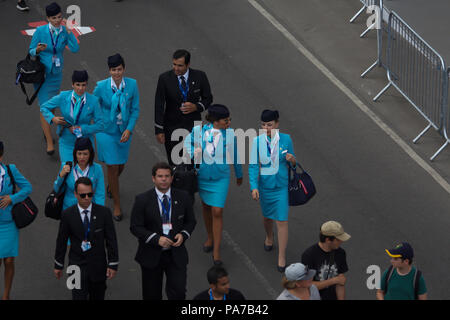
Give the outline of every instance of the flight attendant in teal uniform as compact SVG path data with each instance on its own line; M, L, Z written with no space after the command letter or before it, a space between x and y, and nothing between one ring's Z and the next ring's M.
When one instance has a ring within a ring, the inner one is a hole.
M108 64L111 77L98 82L93 93L99 100L101 107L104 126L104 130L96 134L97 147L98 153L98 159L107 165L108 191L109 196L113 198L114 204L113 218L117 221L121 221L123 217L120 204L119 183L119 177L123 171L126 163L128 160L130 144L132 139L132 134L139 116L140 109L139 104L139 93L136 79L124 77L125 67L125 63L120 54L116 54L108 58Z
M204 252L209 252L213 251L213 261L214 265L221 265L220 254L220 245L222 236L223 220L223 210L227 197L230 180L230 157L233 163L238 186L242 185L242 167L238 160L237 140L234 134L234 130L230 128L231 117L227 106L216 104L209 106L206 118L208 122L206 125L194 127L192 131L185 139L185 148L197 164L199 155L202 159L198 172L198 182L199 194L202 201L203 209L203 216L208 237L203 247Z
M16 204L26 199L32 193L32 186L23 176L16 167L15 165L11 164L9 166L19 191L12 195L13 186L5 164L2 162L4 151L4 145L0 140L0 267L3 264L5 268L4 292L2 298L4 300L9 300L15 270L14 261L18 255L19 241L19 232L12 217L12 207Z
M39 56L40 60L45 66L46 70L45 81L38 94L39 105L42 106L46 101L59 94L62 78L63 65L64 61L63 54L65 47L68 46L69 50L74 53L79 52L79 46L76 38L69 28L61 25L63 21L61 9L57 3L52 3L46 7L46 13L49 24L38 27L33 35L29 50L30 56ZM47 144L47 154L51 155L54 154L54 144L50 128L50 126L41 114L41 124ZM35 83L35 90L39 86Z
M58 95L52 98L41 106L41 112L47 122L50 124L54 123L58 125L57 133L59 136L59 149L61 162L73 161L73 151L76 138L81 137L88 137L93 141L94 134L103 130L103 122L101 114L101 109L97 97L86 92L88 77L87 71L74 71L72 77L72 84L73 90L67 91L63 91ZM55 108L59 108L62 116L55 116L52 112Z
M288 220L289 204L288 193L289 163L293 166L296 166L296 161L291 138L288 134L279 133L279 113L275 110L263 110L261 117L261 126L264 133L253 139L249 168L249 181L253 199L260 202L263 215L263 221L266 234L266 238L264 241L264 248L267 252L272 250L274 241L273 221L276 222L278 234L278 271L284 272L286 265L286 250L288 242Z
M87 177L92 181L94 193L93 194L92 202L105 206L105 191L104 176L102 166L94 161L95 153L91 140L86 137L81 137L76 140L73 152L73 159L74 157L73 167L63 164L60 172L54 184L54 190L58 191L61 187L65 176L68 175L65 184L65 193L63 205L63 210L64 210L78 203L74 193L75 182L81 177Z

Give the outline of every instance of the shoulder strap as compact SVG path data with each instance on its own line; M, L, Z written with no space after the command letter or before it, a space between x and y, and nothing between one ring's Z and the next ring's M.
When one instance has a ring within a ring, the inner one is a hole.
M392 265L389 266L391 267L389 267L387 275L385 279L385 288L384 293L386 294L388 290L388 284L393 273L394 269Z
M24 85L23 82L19 82L22 90L23 92L26 96L26 102L28 105L32 105L38 94L45 80L39 84L39 86L31 98L29 98Z
M13 175L9 166L10 165L6 165L7 171L13 185L13 190L12 194L15 194L16 192L16 183Z
M419 284L421 275L421 271L416 268L416 270L414 276L414 288L415 300L418 300Z

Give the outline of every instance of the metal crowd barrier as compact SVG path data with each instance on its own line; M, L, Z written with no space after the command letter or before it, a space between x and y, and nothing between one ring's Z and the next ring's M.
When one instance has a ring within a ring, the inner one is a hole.
M428 122L428 126L412 141L416 143L432 126L446 137L447 143L429 160L433 160L442 149L449 143L446 125L450 123L444 116L449 113L447 104L448 98L448 75L443 58L426 42L404 21L395 13L395 12L391 12L389 16L388 29L388 40L386 66L387 72L388 84L372 101L376 101L389 87L394 86L417 110Z
M360 1L363 5L363 7L350 19L350 23L352 23L365 11L370 7L372 6L376 6L380 7L380 0L360 0ZM365 36L369 31L375 27L376 23L375 21L374 23L365 30L360 36L361 38Z
M386 64L384 62L383 39L383 32L386 31L387 33L387 28L384 27L384 22L388 23L390 11L384 5L383 0L379 0L380 10L380 16L377 18L381 20L379 26L377 29L377 60L367 69L361 74L362 79L368 73L376 67L382 67L387 70Z
M445 93L444 91L443 106L445 111L444 116L445 114L445 119L443 133L444 137L446 141L442 147L429 159L433 161L436 156L450 143L450 111L449 96L449 92L450 70L450 66L447 71L447 76L446 81L447 81L446 85L447 89L446 91L444 87Z

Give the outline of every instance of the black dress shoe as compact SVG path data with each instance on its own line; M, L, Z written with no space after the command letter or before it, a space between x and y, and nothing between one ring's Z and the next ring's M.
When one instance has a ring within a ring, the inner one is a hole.
M208 253L212 251L213 250L213 246L205 246L204 244L203 249L203 251L206 253Z
M286 268L286 266L277 266L277 270L281 273L284 273Z
M54 148L53 150L45 151L48 153L46 154L50 156L53 155L55 152Z
M272 251L273 247L273 245L266 245L265 240L264 243L264 250L268 252L271 251Z
M220 260L214 260L213 258L213 262L214 266L222 266L223 264L224 263Z

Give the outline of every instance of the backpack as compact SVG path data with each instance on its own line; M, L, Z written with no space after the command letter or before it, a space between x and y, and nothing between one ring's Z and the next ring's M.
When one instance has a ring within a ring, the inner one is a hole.
M45 75L46 71L45 69L45 65L40 62L40 58L37 56L33 60L29 53L25 59L18 62L16 70L16 79L15 83L16 85L20 83L21 88L23 92L27 97L26 102L30 106L34 101L45 80ZM24 83L36 83L40 85L31 98L29 98L25 88Z
M418 269L416 268L413 280L413 284L414 290L415 300L418 300L419 282L422 272ZM391 265L388 270L388 273L385 279L385 288L384 293L386 294L388 290L388 287L389 281L392 275L394 270L392 265Z

